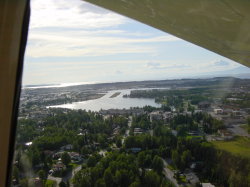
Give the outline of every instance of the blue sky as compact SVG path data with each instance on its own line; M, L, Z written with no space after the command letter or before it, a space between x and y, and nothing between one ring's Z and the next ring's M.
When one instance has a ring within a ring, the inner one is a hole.
M250 74L249 69L233 61L166 33L128 18L79 0L31 0L31 18L27 50L26 51L23 81L23 85L42 84L80 83L130 81L137 80L156 80L178 78L241 74Z

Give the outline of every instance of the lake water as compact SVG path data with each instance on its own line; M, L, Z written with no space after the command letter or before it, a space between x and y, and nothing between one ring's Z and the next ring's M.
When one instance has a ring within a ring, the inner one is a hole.
M147 105L155 107L160 107L161 105L157 103L156 104L154 99L140 98L124 98L123 95L128 94L133 90L140 90L161 89L170 89L168 88L146 88L142 89L134 89L118 90L114 90L107 92L107 94L102 97L97 99L84 101L80 102L74 102L70 104L66 104L51 106L49 107L56 108L61 108L90 110L93 111L99 111L102 109L106 110L109 109L128 109L132 107L143 107ZM112 95L117 92L121 92L121 94L116 97L112 98L109 97L112 96Z

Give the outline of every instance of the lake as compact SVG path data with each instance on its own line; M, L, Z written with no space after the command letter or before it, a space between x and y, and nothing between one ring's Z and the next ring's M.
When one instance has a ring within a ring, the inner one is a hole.
M132 107L143 107L147 105L155 107L161 107L161 104L156 103L154 99L144 98L124 98L123 95L128 94L133 90L139 90L166 89L170 89L168 88L145 88L141 89L135 89L115 90L109 91L102 97L97 99L78 102L74 102L69 104L64 104L60 105L50 106L52 108L59 108L78 109L95 111L99 111L102 109L106 110L109 109L128 109ZM114 97L110 97L113 95L118 92L121 92L118 96Z

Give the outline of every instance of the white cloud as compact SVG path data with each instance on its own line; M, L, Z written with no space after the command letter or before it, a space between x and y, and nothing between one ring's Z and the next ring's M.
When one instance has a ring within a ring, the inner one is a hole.
M63 32L53 31L42 31L30 32L29 37L29 43L27 51L27 55L33 57L47 57L78 56L99 56L116 54L139 53L152 53L152 54L156 52L156 47L149 45L144 45L145 43L164 42L168 42L180 40L173 36L168 35L164 36L157 36L141 38L133 38L118 36L114 35L122 33L118 30L113 30L101 32L99 29L99 32L85 31L68 31Z
M24 80L25 84L44 83L51 83L89 81L115 81L136 80L163 79L171 77L201 74L226 70L230 70L238 66L235 62L219 57L200 50L192 45L183 45L185 41L172 43L180 39L148 27L122 16L79 0L32 0L32 10L30 28L26 57L37 57L35 58L26 58L24 76ZM73 57L71 58L61 58L63 57ZM117 55L112 57L108 55Z
M147 68L154 70L162 70L167 71L165 70L175 69L179 71L182 70L183 72L183 69L188 69L192 68L192 66L182 62L183 63L180 63L176 64L178 63L165 62L161 63L157 62L148 62L146 65Z
M220 60L219 61L215 61L214 64L214 65L219 66L226 66L230 65L230 63L226 61Z
M51 27L76 28L88 29L93 28L100 28L116 26L122 24L126 22L127 18L111 12L109 12L103 9L95 7L88 3L78 0L59 0L61 1L55 0L33 0L31 4L31 18L30 27L31 29L38 28Z
M118 26L129 22L128 18L79 0L32 0L31 7L32 11L31 18L28 46L26 54L31 57L73 57L96 56L112 55L116 54L141 53L152 53L152 55L156 53L156 48L144 43L165 42L177 41L179 39L171 35L155 36L150 33L137 32L129 32L123 29L118 29Z

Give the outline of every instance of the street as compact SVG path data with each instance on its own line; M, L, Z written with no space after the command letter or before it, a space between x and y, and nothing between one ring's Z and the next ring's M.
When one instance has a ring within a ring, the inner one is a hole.
M174 177L174 172L168 168L167 169L168 163L163 159L162 158L164 165L164 170L163 170L165 177L171 181L176 187L179 187L179 185Z
M62 181L66 183L68 181L70 182L70 186L73 186L70 180L72 178L73 178L76 173L81 170L81 165L79 165L70 172L68 172L68 174L62 178L58 177L54 177L50 175L49 174L48 179L53 180L57 182L57 187L58 187L60 182Z

